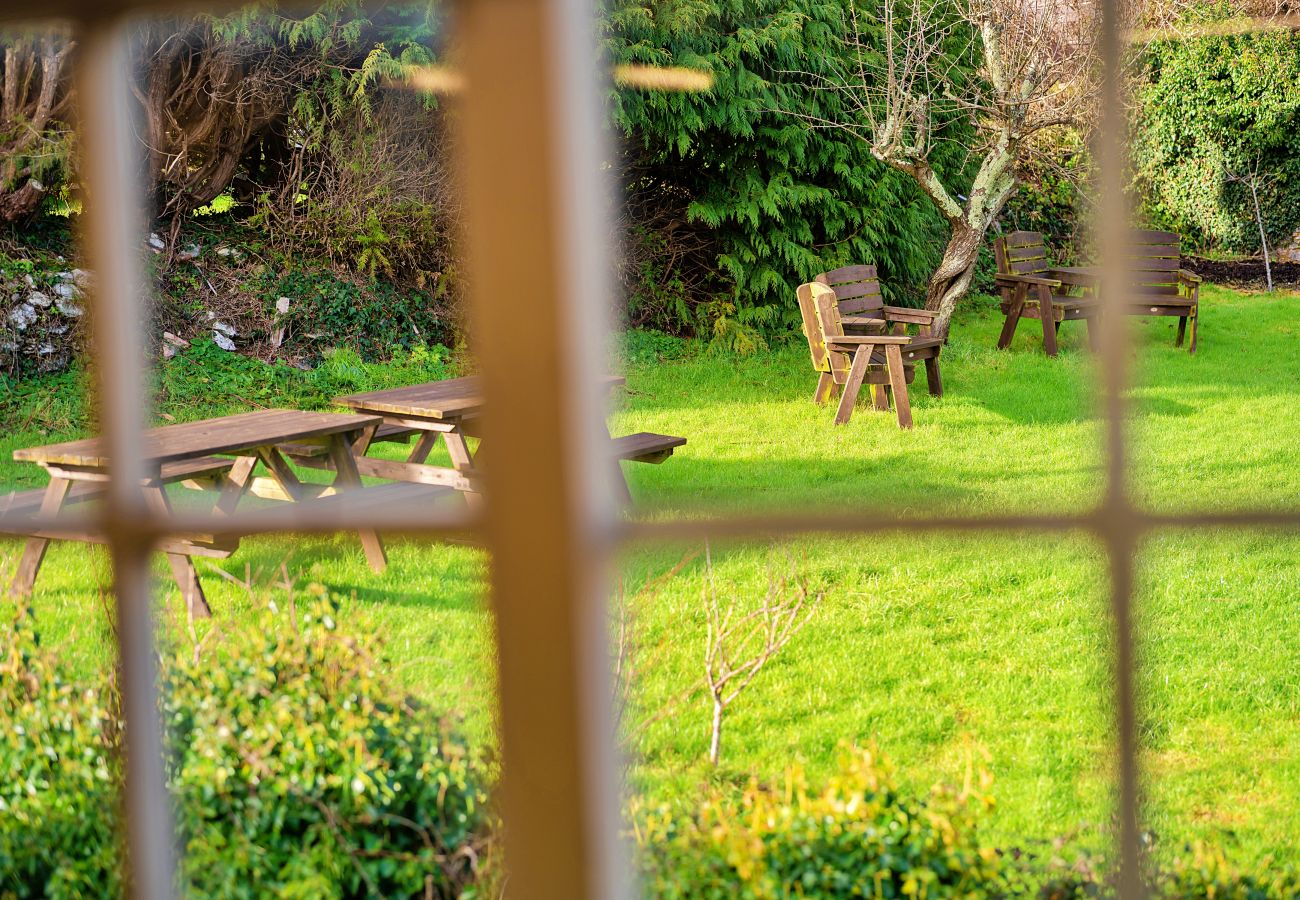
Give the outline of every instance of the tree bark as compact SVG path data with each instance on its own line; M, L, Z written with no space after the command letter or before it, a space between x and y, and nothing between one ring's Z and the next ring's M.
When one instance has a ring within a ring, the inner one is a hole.
M986 230L973 228L965 222L957 222L952 225L951 235L940 263L927 284L926 309L938 313L932 332L934 336L946 339L957 302L967 293L973 278L981 244Z
M709 753L710 763L716 766L720 758L720 742L724 710L725 706L715 697L714 701L711 728L711 737Z

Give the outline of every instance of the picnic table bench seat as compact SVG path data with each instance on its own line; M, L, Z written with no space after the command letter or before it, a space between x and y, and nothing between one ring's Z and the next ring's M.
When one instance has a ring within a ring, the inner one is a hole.
M166 484L209 481L214 480L228 472L236 461L231 458L210 456L167 463L161 466L161 483ZM24 533L17 517L36 514L40 509L46 493L45 487L0 496L0 513L6 514L8 521L0 524L0 533L20 534ZM78 481L71 486L64 501L65 505L94 499L102 494L104 482Z

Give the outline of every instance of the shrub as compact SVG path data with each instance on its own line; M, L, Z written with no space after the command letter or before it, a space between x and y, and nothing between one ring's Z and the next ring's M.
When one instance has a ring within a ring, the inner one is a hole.
M751 332L793 328L799 319L793 289L820 271L851 263L876 263L891 300L899 301L928 277L946 240L943 222L910 180L873 159L866 142L837 129L811 128L806 119L845 120L851 117L837 92L819 90L814 78L855 63L844 37L848 5L836 0L673 0L612 0L604 17L609 53L616 62L685 66L711 72L715 86L705 93L669 93L622 89L611 96L611 121L625 138L621 167L627 178L629 219L660 234L659 241L640 234L634 244L652 266L633 265L625 275L631 289L649 283L686 292L680 303L656 293L633 300L632 321L664 329L689 328L733 347L760 345ZM944 139L937 161L940 168L962 167L965 157ZM666 278L665 260L684 267L676 283Z
M162 702L172 755L167 768L184 859L183 894L234 896L457 896L476 876L487 818L483 762L436 714L412 701L385 676L381 646L363 630L345 631L338 626L339 602L316 586L299 605L263 609L241 628L220 634L202 656L188 647L163 655ZM0 799L0 893L19 897L100 895L120 892L119 849L113 810L120 777L114 744L120 725L110 688L73 688L38 643L27 618L5 634L7 651L0 673Z
M854 749L844 752L840 772L820 788L811 788L800 768L791 769L780 789L752 782L738 803L721 794L708 798L696 815L681 819L663 810L637 814L635 835L641 852L640 864L648 893L658 897L730 898L825 897L950 897L979 895L1000 876L997 852L979 843L975 821L988 799L977 791L938 788L924 801L906 797L896 786L891 767L872 750Z

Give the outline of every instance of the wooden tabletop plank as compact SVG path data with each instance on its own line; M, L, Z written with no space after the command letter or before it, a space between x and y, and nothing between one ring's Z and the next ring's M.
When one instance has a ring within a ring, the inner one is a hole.
M484 404L479 379L475 376L465 377L339 397L336 402L362 412L423 417L433 419L445 419L461 417L481 412ZM624 376L608 375L603 377L602 384L611 388L625 383Z
M271 409L149 429L143 438L147 462L162 463L213 454L226 454L289 442L308 440L363 428L379 422L377 416ZM100 439L93 438L51 445L16 450L13 455L16 460L76 466L107 467L109 462Z

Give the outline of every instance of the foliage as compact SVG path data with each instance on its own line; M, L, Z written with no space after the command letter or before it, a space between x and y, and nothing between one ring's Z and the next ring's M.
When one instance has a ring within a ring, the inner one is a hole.
M941 221L909 180L875 161L864 143L840 132L814 129L781 111L789 110L829 119L843 114L841 98L789 75L804 71L825 73L847 58L845 4L831 0L800 0L795 4L764 0L612 0L605 17L607 48L616 62L685 66L711 72L715 86L704 93L664 93L622 89L610 96L611 119L624 138L622 161L637 221L663 224L663 240L698 239L698 228L708 232L711 252L684 254L683 263L703 259L717 271L708 279L686 271L692 315L654 298L637 302L658 304L669 312L647 320L661 328L688 328L732 346L758 345L754 332L792 325L798 319L792 295L798 283L839 264L871 262L879 265L887 293L894 302L907 299L937 261L942 235Z
M184 856L184 894L199 896L399 896L456 896L474 878L487 820L483 762L437 715L400 692L387 674L381 645L366 631L341 629L339 600L318 586L280 609L273 603L255 612L252 626L214 634L199 648L179 647L163 656L162 675L163 714L173 752L167 769ZM0 890L15 897L108 895L121 891L115 797L120 779L116 743L121 727L112 684L75 685L62 677L59 664L40 645L29 615L5 627L0 686Z
M85 687L65 680L52 654L40 646L31 617L25 616L0 628L0 798L0 892L7 896L66 898L120 893L119 848L114 816L120 771L109 732L117 723L110 692L105 686Z
M1300 223L1300 159L1293 137L1300 124L1300 38L1284 29L1156 42L1146 50L1146 80L1138 91L1139 119L1134 148L1136 175L1147 215L1156 223L1180 232L1195 245L1241 251L1258 249L1249 188L1228 179L1248 173L1256 164L1267 181L1262 185L1261 206L1270 244L1288 239Z
M959 897L980 895L999 873L997 852L979 842L977 815L990 802L984 778L959 790L937 786L927 799L913 799L899 790L892 766L872 748L844 750L839 774L813 788L798 765L788 770L782 787L764 786L753 780L738 803L724 795L709 796L695 815L681 819L663 810L639 814L635 831L643 874L650 893L659 897L777 898L782 897Z
M341 276L327 269L291 268L283 274L264 273L251 279L247 287L262 298L266 317L274 317L277 298L287 296L293 300L288 315L274 320L286 329L286 347L304 349L318 353L324 348L339 346L353 348L368 360L385 359L398 350L408 350L444 335L450 330L443 300L444 286L440 281L428 292L405 288L383 279Z

